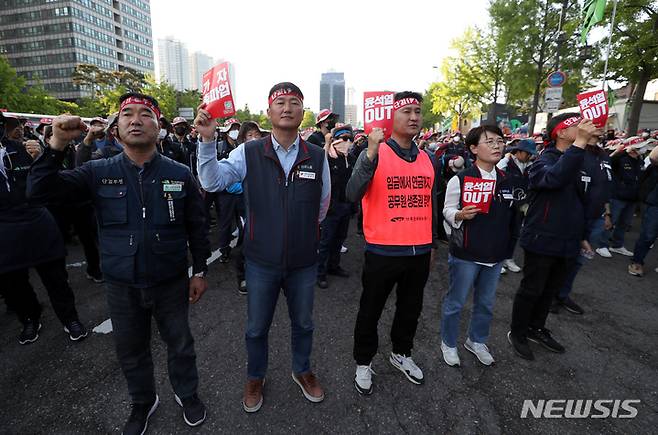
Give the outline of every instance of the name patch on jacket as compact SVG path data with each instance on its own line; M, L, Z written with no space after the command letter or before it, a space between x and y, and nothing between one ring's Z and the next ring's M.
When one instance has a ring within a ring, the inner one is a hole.
M296 173L296 177L300 179L316 180L316 173L312 165L306 164L301 164L297 170Z
M183 188L185 183L184 181L172 180L168 180L162 179L163 192L179 192L183 191Z
M102 178L101 180L101 184L106 185L123 185L124 183L124 179L122 178Z

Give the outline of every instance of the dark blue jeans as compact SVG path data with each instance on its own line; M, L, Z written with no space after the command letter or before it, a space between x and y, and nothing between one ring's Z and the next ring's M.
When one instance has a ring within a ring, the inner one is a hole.
M180 398L188 398L197 392L198 376L193 338L190 331L188 315L189 280L186 273L176 279L161 285L141 289L106 283L108 305L112 322L117 355L123 372L128 384L128 390L133 403L148 403L153 399L155 392L155 385L151 352L151 317L155 318L158 329L163 340L167 344L169 378L174 391Z
M644 260L651 246L656 240L658 236L658 206L647 205L642 219L642 223L639 237L635 244L634 253L632 260L634 262L642 265L644 264Z
M611 219L614 229L605 231L603 239L601 241L601 247L605 247L620 248L624 246L625 233L630 229L636 204L634 201L627 201L615 199L610 199Z
M245 338L248 357L248 379L263 379L266 374L268 362L268 335L281 288L286 298L291 325L291 337L292 371L296 374L302 374L310 371L310 358L312 347L314 325L312 316L317 267L316 263L307 267L289 270L257 264L246 259L246 278L248 289L248 310L247 329Z
M318 277L322 277L326 276L327 270L337 269L340 265L340 251L348 231L351 212L353 207L351 203L336 203L328 213L325 219L320 225L321 237L319 246L318 269Z

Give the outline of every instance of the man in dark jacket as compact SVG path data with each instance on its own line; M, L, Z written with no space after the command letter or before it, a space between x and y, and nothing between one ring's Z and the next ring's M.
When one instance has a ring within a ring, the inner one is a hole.
M569 265L574 261L582 245L588 252L593 252L585 238L585 196L581 185L588 180L581 173L584 158L585 148L591 137L601 133L590 120L582 120L578 114L568 113L553 117L548 126L548 132L555 144L545 149L530 169L530 204L521 235L520 243L525 252L523 277L514 300L511 327L508 338L516 353L523 358L531 360L535 358L527 340L535 341L552 351L561 353L565 351L564 347L553 338L545 325L552 300L564 283Z
M637 150L632 146L625 144L620 144L614 152L610 155L613 177L612 195L610 201L610 215L613 230L607 232L602 240L601 248L609 248L609 252L631 257L633 253L624 247L625 234L630 228L638 199L639 187L639 180L642 169L642 160Z
M188 168L157 153L159 107L157 101L148 95L129 93L121 97L117 132L125 147L124 152L110 159L93 160L73 170L60 170L64 151L72 139L87 128L79 117L62 115L54 119L51 146L33 165L30 171L28 194L36 200L76 201L88 199L94 204L97 214L103 273L106 283L108 304L113 328L117 354L132 398L132 412L124 427L123 434L144 434L149 418L158 405L151 353L151 323L154 316L161 336L168 348L168 370L177 403L183 407L183 418L189 426L198 426L206 419L205 407L197 395L198 379L194 341L190 331L188 315L189 303L196 303L207 288L205 276L210 251L203 214L203 205L200 191ZM188 243L193 259L192 278L188 277L187 259Z
M658 237L658 146L651 151L649 155L650 166L645 169L646 173L646 189L647 193L646 198L643 198L646 206L642 219L642 224L639 237L635 244L634 253L628 268L629 274L641 277L644 273L643 267L645 258L650 248L655 242ZM658 268L655 269L658 273Z
M346 237L350 219L355 204L347 200L345 190L348 181L350 177L357 157L349 151L352 145L353 135L352 127L348 124L332 129L329 141L325 145L331 176L331 201L327 215L320 227L321 236L319 249L318 266L318 288L328 288L327 275L332 275L342 277L349 277L349 273L340 266L340 256L342 244Z
M611 257L606 248L600 248L605 231L610 229L612 225L609 210L609 201L612 189L612 170L607 153L598 145L598 137L592 137L587 147L581 170L581 182L585 199L585 214L586 218L585 229L585 238L590 244L597 247L595 252L604 257ZM586 262L588 253L580 253L574 262L570 264L564 284L552 304L551 312L558 313L562 307L574 314L584 314L584 309L570 297L575 279L581 268Z
M33 160L27 152L23 142L23 130L17 118L5 117L6 137L1 137L0 152L0 243L3 247L0 251L0 291L4 297L9 308L17 314L24 327L18 339L20 344L27 344L37 340L42 326L40 320L42 310L29 280L28 268L34 267L48 293L54 311L72 340L76 341L88 336L84 326L79 320L75 305L75 297L69 285L65 262L66 253L62 237L52 216L44 206L27 201L26 190L28 171Z

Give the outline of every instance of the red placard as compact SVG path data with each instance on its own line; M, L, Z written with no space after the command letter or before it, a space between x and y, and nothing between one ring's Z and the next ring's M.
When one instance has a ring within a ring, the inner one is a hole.
M202 92L203 102L213 118L223 118L232 116L236 113L229 78L229 62L223 62L204 73L202 80Z
M373 128L383 128L386 140L391 136L393 124L393 114L394 92L381 91L375 92L364 92L364 132L369 135Z
M464 184L462 187L462 207L471 206L476 206L480 213L488 213L492 199L493 199L495 186L495 180L490 180L481 178L466 176L464 179Z
M596 127L605 127L609 112L606 91L601 90L600 90L577 94L577 99L579 103L580 112L584 118L592 120Z

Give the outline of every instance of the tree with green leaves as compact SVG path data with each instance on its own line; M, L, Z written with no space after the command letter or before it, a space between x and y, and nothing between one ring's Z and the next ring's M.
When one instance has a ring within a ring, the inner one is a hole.
M77 104L59 100L49 95L42 85L38 80L33 84L28 86L25 78L17 74L16 70L12 67L4 56L0 56L0 108L6 109L10 111L26 113L53 114L66 113L76 113L78 109Z
M505 72L506 103L512 104L529 113L528 131L533 132L541 95L546 85L546 78L549 72L559 66L566 71L569 77L568 86L564 87L563 98L568 101L575 100L575 94L580 86L582 62L578 57L578 32L580 7L577 0L564 0L560 3L547 0L491 0L490 7L491 27L501 47L506 47L508 53Z
M658 0L631 0L618 3L609 61L608 78L617 82L628 82L633 90L630 102L630 108L627 119L627 130L631 136L637 131L644 98L648 82L658 76ZM599 59L593 68L598 77L602 77L608 40L606 36L600 41L595 46L600 54ZM612 12L613 2L609 2L604 14L604 19L598 26L609 26Z
M315 113L310 110L306 109L305 108L304 114L303 121L302 119L301 127L302 129L315 126L315 120L316 116Z

